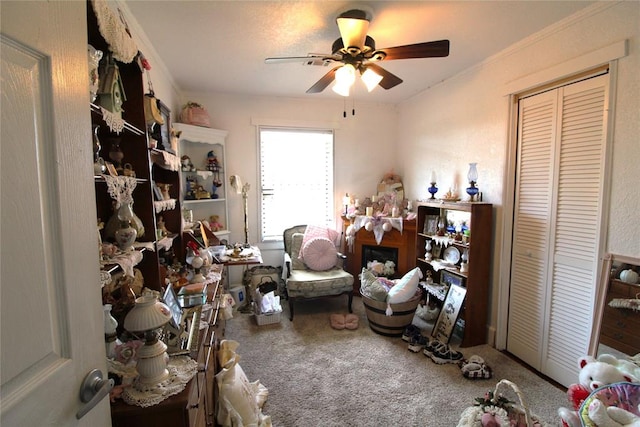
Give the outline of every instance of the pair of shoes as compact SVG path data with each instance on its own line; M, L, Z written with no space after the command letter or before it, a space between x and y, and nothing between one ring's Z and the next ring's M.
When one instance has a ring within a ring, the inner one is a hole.
M456 363L463 359L463 354L460 352L451 349L449 345L440 343L443 345L433 349L430 356L433 362L437 364Z
M426 357L431 357L432 353L437 349L444 347L447 345L443 343L438 340L431 340L429 341L428 341L424 348L423 353Z
M480 356L474 355L467 360L460 360L461 371L464 377L470 379L490 379L492 376L492 370L484 361Z
M354 314L346 314L348 315L340 314L330 314L330 323L331 327L335 329L340 330L346 329L353 330L357 329L359 324L358 316Z
M428 342L428 338L420 334L420 335L412 337L408 345L408 350L417 353L424 349Z
M410 324L410 325L406 327L402 335L402 340L408 342L410 342L413 337L420 336L421 334L421 330L416 326L412 324Z

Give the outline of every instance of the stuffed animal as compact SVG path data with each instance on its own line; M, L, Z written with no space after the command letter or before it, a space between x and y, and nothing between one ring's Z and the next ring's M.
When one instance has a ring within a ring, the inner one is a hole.
M607 407L604 403L597 399L595 399L589 404L588 411L589 419L595 423L599 427L640 427L640 416L637 415L618 407L612 406ZM640 404L637 409L640 413Z
M589 355L578 359L578 364L580 368L579 379L578 383L570 385L567 391L567 397L572 406L572 409L562 407L558 409L558 414L562 420L563 427L580 427L581 423L577 412L583 402L590 394L594 390L598 388L612 383L626 381L631 382L632 378L610 363L599 361Z
M217 215L211 215L208 222L210 230L214 232L219 231L224 229L224 227L219 221L219 216Z

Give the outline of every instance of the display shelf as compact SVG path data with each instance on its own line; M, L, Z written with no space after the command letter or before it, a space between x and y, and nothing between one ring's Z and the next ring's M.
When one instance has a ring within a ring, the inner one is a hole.
M467 290L466 297L461 315L465 325L460 346L465 347L487 343L487 323L489 296L489 278L491 263L491 254L493 219L493 206L487 203L425 201L417 203L417 229L415 245L416 263L426 277L426 272L431 271L434 283L439 284L443 270L461 277ZM434 218L444 218L442 222L446 228L448 218L454 218L458 221L464 221L471 234L465 237L468 241L457 240L441 233L426 233L425 223ZM438 241L442 245L438 247L442 252L444 244L458 248L461 254L466 250L468 258L467 271L461 271L461 260L445 266L435 248ZM432 242L433 260L427 260L425 246L428 240Z

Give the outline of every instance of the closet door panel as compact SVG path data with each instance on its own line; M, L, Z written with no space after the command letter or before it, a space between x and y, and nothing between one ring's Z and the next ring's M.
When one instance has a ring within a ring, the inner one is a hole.
M576 374L576 359L587 352L590 335L591 319L598 272L598 264L602 210L602 187L606 133L606 76L601 76L559 89L562 102L559 151L557 167L557 185L554 216L552 223L553 255L553 272L548 341L546 361L543 372L562 383L569 384Z
M551 206L554 153L554 143L556 131L555 122L557 107L556 93L550 92L538 96L521 100L520 107L518 154L520 159L517 171L511 285L507 349L512 353L536 369L540 369L541 365L540 349L543 344L546 314L545 309L549 239L549 225L551 217Z

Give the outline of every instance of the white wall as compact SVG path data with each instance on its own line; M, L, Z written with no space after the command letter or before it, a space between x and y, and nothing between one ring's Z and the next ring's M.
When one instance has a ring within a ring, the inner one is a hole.
M259 186L257 132L255 122L296 126L327 127L335 129L335 192L336 214L342 209L341 202L345 193L354 194L362 197L373 194L384 173L392 170L396 162L397 111L392 105L356 103L356 116L349 115L343 119L344 104L342 100L323 100L312 98L279 98L222 94L184 93L181 102L193 101L205 105L211 118L212 127L229 131L227 145L225 175L237 174L252 186L249 195L249 242L258 242L258 198L255 191ZM229 207L231 242L244 241L242 199L229 194ZM271 252L267 246L261 246L266 264L280 266L282 259L282 249ZM230 271L231 281L238 281L238 272ZM291 209L304 209L304 206L297 206L292 200Z
M400 105L398 133L399 151L399 172L403 177L409 197L425 199L429 170L436 169L440 188L447 187L455 180L462 189L465 185L468 162L478 162L479 177L478 184L485 201L496 204L490 325L497 325L498 291L501 282L499 277L504 203L506 196L503 189L507 167L507 147L509 120L509 102L507 89L512 82L625 39L629 39L629 55L619 60L617 101L615 105L615 125L608 233L606 251L633 256L640 256L640 192L637 185L640 172L640 54L638 46L640 39L640 3L631 1L619 3L601 3L539 33L474 67Z

